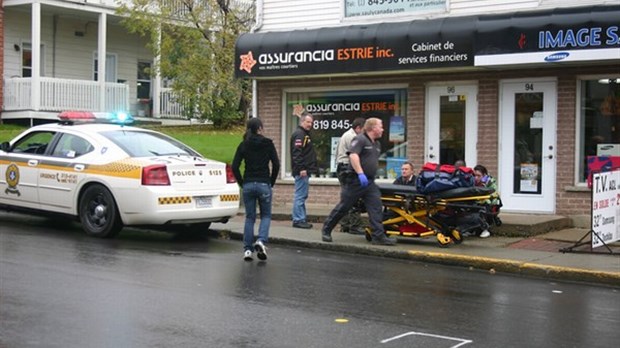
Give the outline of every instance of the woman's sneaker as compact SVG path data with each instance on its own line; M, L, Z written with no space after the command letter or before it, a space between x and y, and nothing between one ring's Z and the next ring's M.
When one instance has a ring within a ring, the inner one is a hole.
M479 237L482 238L486 238L490 236L491 235L489 231L485 229L485 230L480 233Z
M255 243L254 247L257 253L257 255L258 259L263 260L263 261L267 259L267 254L266 252L267 248L260 239Z
M245 250L244 253L244 260L247 261L251 261L253 260L252 251L250 250Z

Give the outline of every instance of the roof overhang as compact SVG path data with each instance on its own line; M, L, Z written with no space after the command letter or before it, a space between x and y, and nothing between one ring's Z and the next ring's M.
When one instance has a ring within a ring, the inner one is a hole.
M296 76L311 76L363 74L382 72L410 72L452 68L492 68L525 65L541 66L595 61L613 63L620 61L620 6L589 6L493 15L470 16L361 25L281 32L249 33L241 35L237 40L235 54L236 77L245 78L282 78Z

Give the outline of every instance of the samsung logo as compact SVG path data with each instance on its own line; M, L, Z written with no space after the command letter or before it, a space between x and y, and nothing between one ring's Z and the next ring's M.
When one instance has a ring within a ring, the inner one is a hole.
M544 58L545 61L550 62L554 62L562 60L566 58L570 55L568 52L559 52L550 55Z

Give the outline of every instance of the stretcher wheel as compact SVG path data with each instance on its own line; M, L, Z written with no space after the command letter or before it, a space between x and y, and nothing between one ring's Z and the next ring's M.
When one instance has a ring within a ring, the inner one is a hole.
M455 244L461 244L463 241L463 237L461 233L457 229L453 229L450 236L452 240L453 240Z
M436 235L436 237L440 245L443 247L447 246L453 240L448 236L447 236L442 233L438 232Z
M372 237L370 228L366 227L368 228L365 228L365 239L369 242L373 241L372 240Z

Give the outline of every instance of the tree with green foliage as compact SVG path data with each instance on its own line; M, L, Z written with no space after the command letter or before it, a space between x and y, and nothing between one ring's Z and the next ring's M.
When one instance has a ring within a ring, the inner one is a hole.
M242 123L249 111L251 96L251 84L247 79L234 79L234 52L236 39L241 33L249 31L254 21L254 1L244 0L132 0L118 7L118 13L125 18L122 23L130 32L138 34L147 39L148 48L160 59L153 64L152 73L158 68L162 78L172 80L172 89L180 97L187 117L197 117L211 121L216 128L225 128L235 124Z

